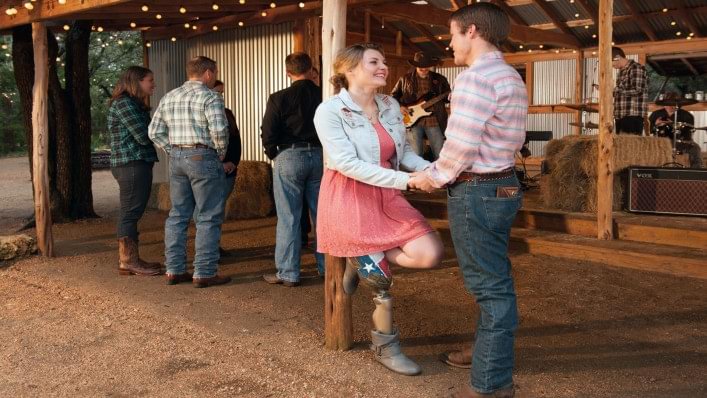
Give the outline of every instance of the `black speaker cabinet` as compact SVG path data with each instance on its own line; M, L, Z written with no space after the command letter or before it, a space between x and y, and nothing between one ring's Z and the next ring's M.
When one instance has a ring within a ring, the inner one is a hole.
M631 167L629 171L629 184L628 203L629 211L636 212L683 215L696 215L707 216L707 170L701 169L659 168L639 167Z

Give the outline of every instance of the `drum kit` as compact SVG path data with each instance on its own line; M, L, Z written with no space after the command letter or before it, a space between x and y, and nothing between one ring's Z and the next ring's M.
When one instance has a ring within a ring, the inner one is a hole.
M677 121L680 108L686 106L699 102L691 98L671 98L669 99L662 99L655 102L656 105L674 107L674 119L671 124L655 125L652 132L653 136L670 138L672 145L672 151L673 163L676 163L676 156L681 153L677 147L678 143L685 143L692 142L692 135L697 130L707 130L707 127L702 127L696 128L691 124Z

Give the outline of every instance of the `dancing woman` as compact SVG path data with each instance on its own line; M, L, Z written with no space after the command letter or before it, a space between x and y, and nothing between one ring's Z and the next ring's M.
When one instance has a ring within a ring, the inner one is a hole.
M354 45L340 51L334 63L335 74L331 80L337 94L320 105L315 116L315 126L324 150L325 173L321 183L318 209L319 221L317 225L318 251L348 259L344 280L344 289L349 295L355 291L359 278L373 288L375 308L373 315L372 348L377 360L392 371L407 375L417 375L422 369L400 351L399 331L392 321L392 298L389 292L392 280L389 262L408 268L426 269L434 267L439 263L443 253L441 240L422 215L407 202L400 191L408 188L409 174L400 170L422 171L429 163L414 153L407 142L399 104L393 97L376 93L377 89L385 86L388 70L382 48L378 44L367 43Z

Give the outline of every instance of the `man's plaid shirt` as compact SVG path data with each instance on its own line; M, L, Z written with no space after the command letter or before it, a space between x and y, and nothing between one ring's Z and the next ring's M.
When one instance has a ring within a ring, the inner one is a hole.
M107 125L110 136L111 156L111 167L124 165L131 161L140 160L155 162L158 158L154 147L148 136L148 126L150 122L149 111L135 99L127 95L123 95L112 102L108 112Z
M167 93L160 101L149 127L149 137L157 146L169 153L171 145L188 145L201 144L215 149L220 156L225 154L228 143L228 125L224 109L224 103L222 97L208 88L204 83L197 81L187 81L181 86Z
M633 60L629 60L629 64L619 70L616 81L616 85L613 92L614 98L614 116L616 120L627 116L635 116L646 117L648 108L648 79L645 67Z

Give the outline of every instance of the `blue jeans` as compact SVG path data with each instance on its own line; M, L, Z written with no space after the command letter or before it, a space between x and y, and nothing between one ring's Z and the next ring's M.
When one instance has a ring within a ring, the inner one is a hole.
M207 278L216 275L219 256L218 250L224 211L223 201L224 195L224 172L222 164L214 150L202 148L184 149L172 148L170 155L170 195L172 207L165 225L165 243L166 271L170 274L182 274L186 272L186 253L187 231L190 220L193 216L196 227L194 267L194 277Z
M408 136L408 141L417 155L422 156L424 151L424 136L428 136L427 137L436 160L438 158L445 140L443 133L439 127L423 127L418 123L408 130L407 134Z
M274 195L277 213L277 218L275 260L278 278L285 281L294 282L300 282L300 256L302 239L301 228L302 207L306 204L309 210L314 230L316 225L318 197L323 170L322 148L289 148L279 153L274 160L273 171L273 177ZM317 267L320 274L324 275L324 256L320 253L315 253Z
M448 188L448 211L451 234L466 289L475 296L480 312L473 351L471 377L471 387L479 393L489 393L512 385L512 373L514 361L514 336L518 322L516 299L510 261L507 254L511 227L523 199L519 189L517 198L496 198L497 186L520 186L516 176L506 178L489 181L473 180L456 184Z

